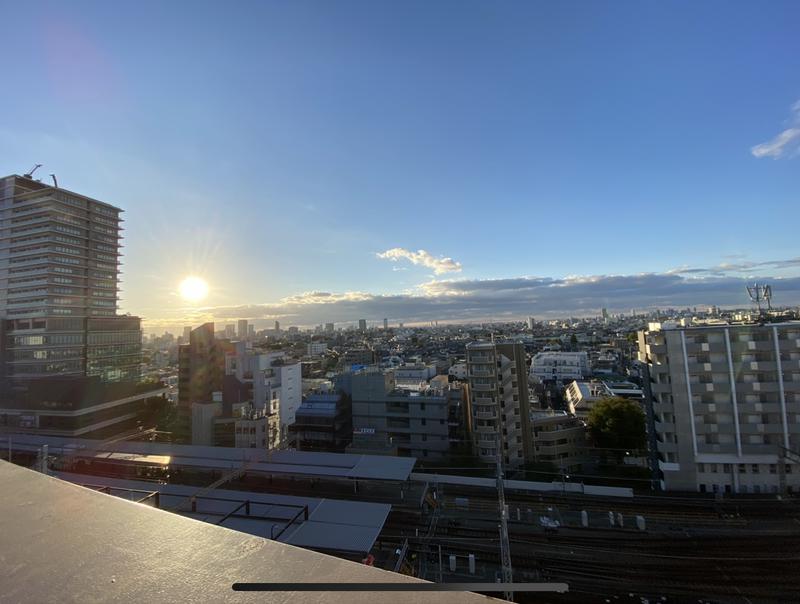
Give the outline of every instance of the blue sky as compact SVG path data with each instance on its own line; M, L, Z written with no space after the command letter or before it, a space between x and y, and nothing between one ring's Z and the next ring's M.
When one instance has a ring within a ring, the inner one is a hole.
M127 211L123 310L143 315L154 329L203 318L282 319L285 324L383 318L410 321L590 313L603 306L619 309L636 306L743 303L743 278L771 278L777 302L800 303L798 220L800 216L800 44L798 3L680 2L251 2L23 3L0 1L6 29L0 41L5 93L0 96L0 172L23 173L35 162L58 175L61 186L117 204ZM191 273L207 279L212 291L201 306L191 307L175 294L178 282ZM668 281L671 289L659 298L641 276Z

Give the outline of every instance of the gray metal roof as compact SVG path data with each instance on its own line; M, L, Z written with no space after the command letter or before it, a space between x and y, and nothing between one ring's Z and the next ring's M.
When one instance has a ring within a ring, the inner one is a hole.
M311 548L361 553L369 552L381 531L391 509L389 504L303 497L235 490L215 489L197 502L197 513L185 512L181 515L216 524L222 516L237 507L237 501L251 500L251 513L254 518L233 517L225 520L222 526L257 536L269 537L285 528L287 522L298 512L298 508L285 506L309 506L309 520L287 529L279 539L283 542ZM160 505L162 509L170 509L186 502L189 497L198 491L198 487L172 484L160 484L151 482L60 472L53 472L54 476L73 483L152 491L160 492ZM268 516L276 519L275 524L258 518ZM297 541L295 535L299 532L301 536ZM123 497L125 493L112 493ZM226 499L221 501L212 498Z
M82 488L5 462L0 462L0 536L0 601L27 604L106 602L138 604L145 602L187 602L295 604L373 604L377 601L416 602L427 604L469 604L488 601L487 597L469 593L411 592L379 595L373 592L233 592L232 582L415 582L415 579L201 522Z

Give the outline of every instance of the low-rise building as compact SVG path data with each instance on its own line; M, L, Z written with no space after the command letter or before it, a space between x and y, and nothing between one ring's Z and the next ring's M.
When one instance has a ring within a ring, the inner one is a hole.
M586 447L586 441L585 437L586 427L583 421L568 414L564 411L545 410L545 411L531 411L531 424L533 432L534 456L534 461L551 463L561 470L568 471L577 471L585 459Z

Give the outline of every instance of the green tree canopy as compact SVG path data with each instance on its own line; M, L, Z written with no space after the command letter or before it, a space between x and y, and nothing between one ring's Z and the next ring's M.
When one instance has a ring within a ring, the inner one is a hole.
M646 428L645 415L639 403L635 401L619 397L610 397L597 402L590 412L588 418L588 423L593 441L596 447L610 449L644 449L646 441Z

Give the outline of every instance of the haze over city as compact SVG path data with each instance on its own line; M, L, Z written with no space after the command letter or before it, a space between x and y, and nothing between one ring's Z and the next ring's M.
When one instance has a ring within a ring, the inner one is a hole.
M33 6L4 4L4 17L17 25L0 40L6 78L26 94L1 96L0 161L5 173L23 174L34 163L45 164L37 178L56 173L60 186L110 202L126 210L122 311L143 316L145 330L179 329L183 323L239 319L302 325L388 318L393 322L462 321L597 314L603 306L613 311L701 305L746 306L746 281L770 281L777 305L800 303L800 260L796 243L797 193L800 182L800 40L795 29L800 8L792 3L554 4L514 3L500 7L473 2L242 3L236 12L212 3L194 3L190 22L183 6L146 2L124 5L44 3Z

